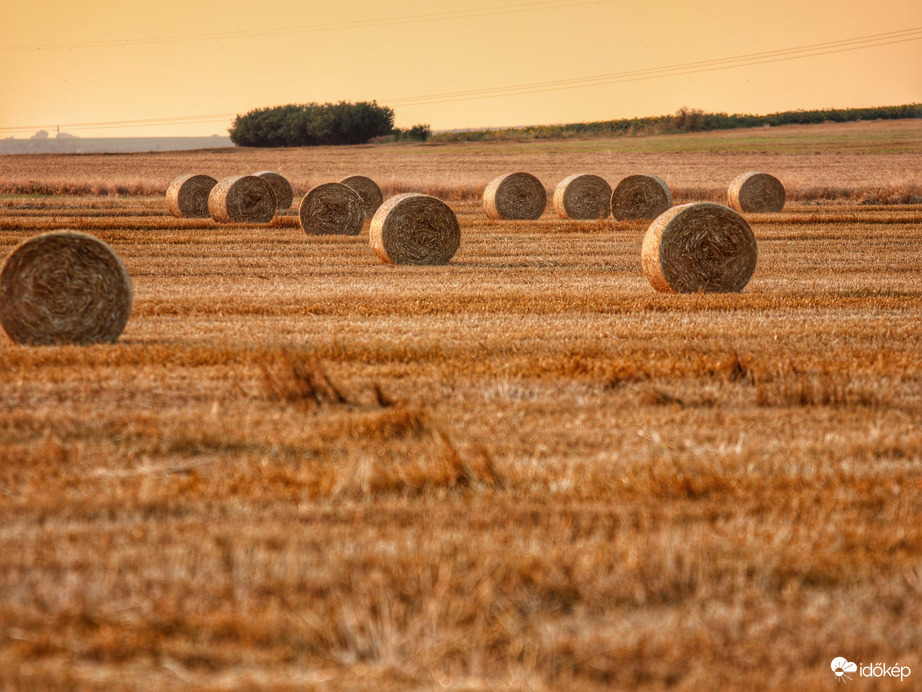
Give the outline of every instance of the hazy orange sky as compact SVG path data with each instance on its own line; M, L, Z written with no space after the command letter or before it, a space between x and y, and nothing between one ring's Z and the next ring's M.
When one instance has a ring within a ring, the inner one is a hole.
M455 0L451 3L410 0L332 2L172 0L149 3L102 0L35 0L6 3L0 25L4 88L0 94L0 136L26 137L41 128L85 136L224 135L235 113L286 103L375 100L394 109L398 127L428 122L434 129L557 123L672 113L683 105L711 111L761 113L802 108L892 105L922 101L922 0L777 0L765 2L710 0Z

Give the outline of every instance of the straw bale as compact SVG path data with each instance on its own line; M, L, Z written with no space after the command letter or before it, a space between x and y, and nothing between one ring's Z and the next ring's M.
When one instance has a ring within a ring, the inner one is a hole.
M57 231L28 238L14 249L0 269L0 323L12 341L22 344L72 344L115 343L126 326L132 308L132 285L130 277L122 261L106 243L92 236L72 231Z
M291 207L294 195L292 187L289 181L285 177L278 173L273 171L259 171L252 175L262 178L271 185L276 202L276 210L280 212L286 211Z
M747 172L740 175L731 182L728 191L728 203L735 210L746 213L761 213L778 212L783 209L785 201L785 190L783 184L776 178L770 174L755 172Z
M274 218L276 210L276 200L270 183L260 177L251 175L227 177L216 184L209 195L208 207L211 216L216 222L231 223L268 223Z
M352 175L342 180L341 183L350 187L358 193L362 200L364 206L366 218L371 219L384 200L383 194L380 188L375 181L368 177L361 175Z
M213 187L217 184L217 180L210 176L202 174L185 174L174 179L167 188L166 199L168 210L174 217L185 218L205 218L209 217L208 203L209 195Z
M612 190L609 184L600 176L585 174L574 174L564 179L557 185L553 199L555 210L560 218L567 219L597 220L610 216Z
M302 199L299 209L299 218L302 229L309 235L358 235L362 230L365 219L365 208L359 193L349 186L339 183L331 182L316 186Z
M536 220L544 213L547 203L547 192L538 178L528 172L518 172L499 176L489 183L483 194L483 204L487 216L494 220Z
M739 292L745 287L755 270L757 259L757 247L755 238L749 225L739 213L722 205L711 203L692 203L671 208L655 219L648 229L643 240L641 257L643 274L657 291L683 293L708 292Z
M664 181L655 175L629 175L619 182L612 192L611 201L612 214L616 220L646 219L654 219L672 206L673 200L670 189Z
M379 208L372 220L370 230L370 244L375 253L384 261L396 264L436 265L447 264L456 252L460 244L460 228L456 216L449 206L437 198L417 193L407 193L392 197Z

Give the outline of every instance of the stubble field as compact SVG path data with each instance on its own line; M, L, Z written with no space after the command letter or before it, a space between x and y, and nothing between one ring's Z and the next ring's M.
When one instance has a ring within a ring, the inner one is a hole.
M922 672L922 220L922 127L909 122L724 134L538 144L208 152L115 156L0 156L0 257L37 232L67 227L100 236L123 258L134 283L135 309L116 346L28 348L0 339L0 689L311 689L588 690L622 688L691 690L834 689L831 659L909 666L910 679L855 679L859 689L912 689ZM532 170L550 187L573 171L594 172L614 183L627 173L655 172L677 190L680 201L718 198L735 173L763 169L786 181L792 201L780 214L748 216L760 246L756 274L742 294L673 296L655 294L639 271L644 222L560 221L550 209L537 222L490 222L475 198L493 175ZM380 180L388 193L416 188L448 198L462 225L462 249L445 268L384 266L369 249L367 226L359 238L308 238L292 212L263 227L169 218L160 191L185 171L222 175L278 169L300 187L363 172Z

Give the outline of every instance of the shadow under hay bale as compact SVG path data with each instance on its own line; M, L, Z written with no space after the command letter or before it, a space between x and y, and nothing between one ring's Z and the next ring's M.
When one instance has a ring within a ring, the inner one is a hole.
M371 222L369 243L372 249L383 261L395 264L434 265L448 264L460 245L460 227L454 213L449 206L437 198L416 193L407 193L392 197L379 208Z
M174 179L170 184L166 193L167 208L171 215L180 218L205 218L209 216L208 202L210 193L218 181L211 176L200 174L185 174Z
M692 203L671 208L655 219L646 232L643 242L641 255L643 274L657 291L680 293L713 292L739 292L746 286L754 272L757 260L757 245L750 226L740 214L724 206L712 203Z
M535 220L541 217L547 207L547 192L538 178L528 172L518 172L500 176L491 181L483 192L483 206L488 217L493 220Z
M371 219L384 200L383 193L381 189L374 180L362 175L353 175L342 180L341 184L348 186L357 192L362 200L365 211L366 218Z
M621 180L612 192L611 201L611 206L613 217L618 220L647 219L654 219L673 205L673 200L671 192L667 184L657 176L640 174L628 176Z
M735 210L746 213L768 213L781 211L785 203L785 188L779 180L770 174L755 172L746 172L734 179L731 183L728 190L728 204Z
M132 285L130 277L122 261L106 243L92 236L77 232L59 231L33 237L18 245L6 260L0 272L0 323L12 341L17 343L34 345L115 343L128 323L132 305Z
M209 213L215 221L223 223L269 223L274 218L276 211L276 200L270 183L262 178L251 175L227 177L216 184L210 193L208 203Z
M611 202L612 190L609 184L600 176L585 174L574 174L562 180L556 187L553 199L554 208L559 218L579 220L598 220L608 217L611 212Z
M302 200L299 207L299 221L302 228L308 235L358 235L364 226L365 216L365 207L359 194L352 188L340 183L325 183L312 188Z
M276 210L280 212L287 211L291 206L294 196L292 187L289 181L285 177L278 173L271 171L260 171L253 174L253 175L261 178L270 184L275 198L276 206Z

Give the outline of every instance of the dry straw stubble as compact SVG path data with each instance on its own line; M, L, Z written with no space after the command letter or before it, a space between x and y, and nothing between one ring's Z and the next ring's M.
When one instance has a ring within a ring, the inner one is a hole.
M517 172L500 176L491 181L484 191L483 198L484 211L491 220L536 220L544 213L547 203L547 192L538 178L528 172Z
M728 189L728 203L735 210L747 213L763 213L778 212L783 209L785 202L785 190L783 184L776 178L770 174L755 172L746 172L735 178L731 183Z
M745 287L754 272L757 259L757 244L750 226L740 214L724 206L712 203L692 203L671 208L653 221L645 234L642 246L642 267L644 275L655 289L662 292L688 293L705 292L739 292Z
M270 183L260 177L252 175L227 177L216 184L210 193L208 203L210 215L216 222L231 223L269 223L274 218L276 211L276 199Z
M166 199L168 210L174 217L183 218L207 218L209 214L208 202L210 193L218 181L209 175L199 174L185 174L172 180L166 192Z
M253 174L253 175L261 178L270 184L275 198L277 211L287 211L291 206L294 194L291 184L285 177L278 173L273 171L260 171Z
M637 174L628 176L621 180L612 192L611 201L611 207L614 218L618 220L645 219L654 219L672 206L673 200L671 192L667 184L657 176Z
M106 243L90 235L68 231L55 231L30 238L15 248L0 270L0 323L13 342L24 344L82 344L115 342L126 326L132 308L132 285L130 277L122 261Z
M351 187L338 183L332 182L319 185L310 190L302 199L299 209L299 220L302 228L308 235L358 235L362 230L365 219L365 207L359 194Z
M449 206L437 198L417 193L407 193L392 197L379 208L371 222L369 243L374 252L384 261L396 264L435 265L448 264L460 245L460 227L456 216Z
M371 219L384 200L383 193L375 181L368 177L361 175L352 175L342 180L341 183L355 190L359 195L364 205L366 218Z
M556 187L553 199L554 207L559 217L563 219L589 220L606 218L611 212L611 202L612 190L609 184L599 176L587 174L574 174L562 180Z

